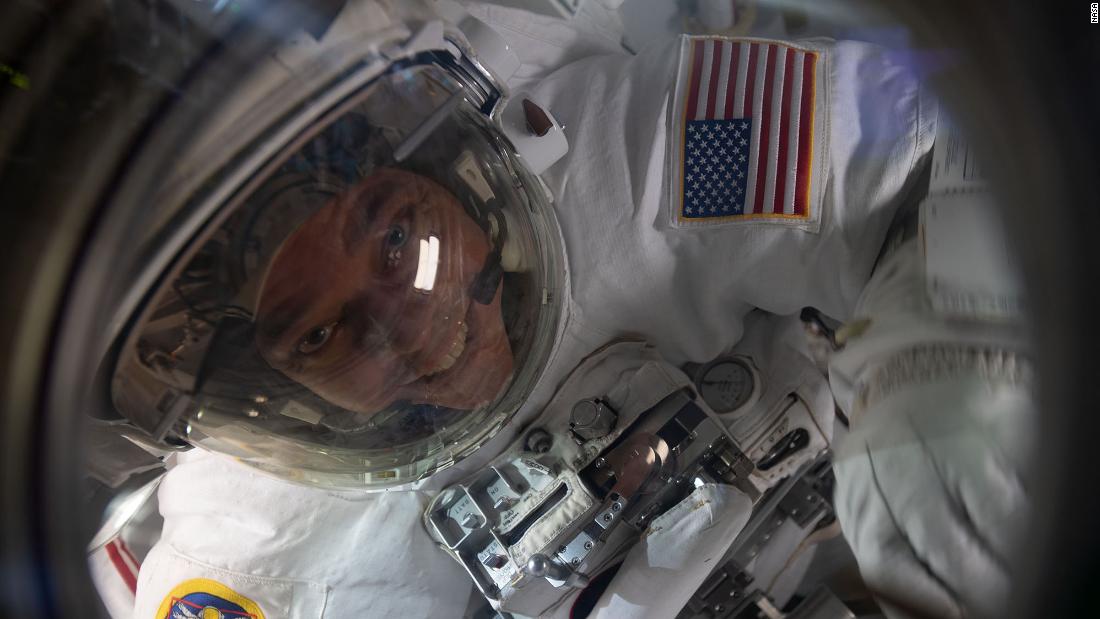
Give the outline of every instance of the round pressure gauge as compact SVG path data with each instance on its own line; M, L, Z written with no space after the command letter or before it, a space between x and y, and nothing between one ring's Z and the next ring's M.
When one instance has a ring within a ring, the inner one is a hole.
M747 362L740 357L724 356L699 366L693 374L693 379L698 392L707 404L718 414L729 413L745 405L754 393L755 383L753 371Z

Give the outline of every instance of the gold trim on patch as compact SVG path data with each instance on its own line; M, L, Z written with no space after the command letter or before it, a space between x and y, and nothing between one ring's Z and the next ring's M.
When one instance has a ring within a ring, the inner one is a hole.
M234 612L228 615L213 607L202 608L193 613L197 619L266 619L258 604L235 591L222 583L209 579L201 578L187 580L174 587L164 599L158 609L156 619L177 619L169 614L176 603L188 595L199 593L204 593L217 597L241 607L248 614L244 615Z

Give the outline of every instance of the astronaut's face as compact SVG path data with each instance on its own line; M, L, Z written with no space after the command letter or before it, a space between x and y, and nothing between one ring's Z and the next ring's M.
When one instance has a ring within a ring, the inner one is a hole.
M330 401L346 409L371 414L396 401L433 404L456 409L471 409L492 401L512 373L513 359L501 316L500 289L488 306L472 301L469 290L491 249L485 233L465 212L455 197L442 187L419 174L383 168L311 215L281 246L263 284L257 316L257 345L268 364Z

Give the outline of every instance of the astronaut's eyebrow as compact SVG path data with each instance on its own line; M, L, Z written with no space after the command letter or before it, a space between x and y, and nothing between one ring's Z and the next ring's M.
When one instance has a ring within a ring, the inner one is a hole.
M407 189L407 183L402 183L397 180L387 180L374 187L369 193L350 196L351 204L347 206L348 212L341 233L342 249L346 255L351 255L357 252L360 246L369 236L378 214L382 207L396 200L406 199Z
M263 340L279 344L281 339L297 325L304 314L309 308L309 304L304 302L303 297L286 301L278 305L260 319L260 334Z
M341 231L341 246L345 255L353 255L370 234L378 214L384 207L393 206L397 203L413 203L424 200L429 189L421 179L408 174L394 178L386 178L367 194L348 197L352 204L344 207L349 210Z
M341 246L345 255L352 255L366 239L377 215L382 200L375 199L364 202L363 200L356 200L354 204L349 207L347 216L341 231Z

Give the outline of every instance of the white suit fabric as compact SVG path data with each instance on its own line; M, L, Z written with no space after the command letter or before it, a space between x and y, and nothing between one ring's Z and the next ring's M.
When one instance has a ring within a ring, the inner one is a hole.
M1002 616L1011 592L1010 562L1014 541L1025 535L1029 512L1026 472L1037 421L1032 378L1018 326L944 319L933 312L927 296L919 244L914 239L891 253L875 273L857 307L857 316L872 321L867 329L846 343L845 349L831 360L830 376L839 405L852 413L852 431L835 452L834 467L838 481L835 502L839 522L857 558L865 581L892 617L925 616L947 617Z
M481 466L515 438L515 432L548 400L566 372L597 347L619 336L643 336L673 364L707 361L728 350L742 337L744 317L755 308L786 316L811 305L840 320L847 320L870 273L896 211L914 189L915 177L935 141L937 105L904 64L895 63L881 47L857 42L828 43L830 106L823 121L828 125L828 168L814 173L825 186L820 229L817 233L766 223L678 229L669 226L665 171L671 164L668 154L669 110L678 62L679 41L632 56L622 53L596 56L564 66L530 90L564 126L571 151L542 175L555 197L556 212L562 228L570 274L569 324L552 364L515 422L470 461ZM513 47L522 51L524 38L538 36L538 21L530 22L521 30L514 19L509 21ZM459 480L459 471L445 471L431 480L449 484ZM525 65L537 64L521 55Z
M140 565L121 538L114 538L99 548L89 553L88 560L89 571L104 607L112 619L121 619L131 616L135 601L136 579Z
M731 486L706 484L654 521L649 528L650 533L628 553L612 584L597 603L591 615L595 617L633 617L658 619L676 616L694 593L694 588L685 588L682 583L701 583L721 561L723 556L751 515L751 499Z
M754 307L785 315L811 304L840 319L849 317L889 226L933 140L936 109L907 70L870 44L823 42L830 68L821 85L829 89L827 167L814 172L825 188L820 232L757 224L683 230L668 226L665 174L670 98L677 79L675 48L654 49L635 57L619 51L570 63L531 88L566 128L571 152L543 175L553 194L566 245L572 289L562 343L536 390L513 424L464 463L433 476L417 491L393 491L375 494L325 491L270 479L224 457L199 453L184 456L163 482L159 497L165 521L164 536L146 559L140 574L135 617L152 617L181 579L212 578L259 605L268 617L456 617L465 607L472 585L461 567L436 549L419 522L428 492L449 484L499 453L553 394L562 378L593 350L622 334L648 339L669 362L706 361L731 348L742 336L744 318ZM563 22L529 16L519 28L515 19L501 32L519 42L537 35L541 24L558 30ZM548 69L515 45L533 77Z
M870 273L889 226L918 164L930 150L935 133L935 107L905 67L891 63L879 47L844 41L828 47L831 71L822 87L830 89L830 106L823 121L828 127L828 169L814 172L826 186L820 230L817 234L763 222L674 230L668 224L665 178L667 134L679 120L670 116L669 103L678 57L675 47L651 50L639 56L598 57L575 63L553 74L534 90L565 126L572 152L544 175L556 197L580 323L607 336L642 332L673 362L711 359L741 338L743 316L755 307L781 315L797 313L803 306L813 306L836 318L847 319ZM574 89L582 89L586 96L567 96Z
M259 604L268 619L281 617L308 618L333 617L446 617L465 607L470 591L469 579L455 562L424 559L440 553L422 529L419 517L428 501L420 492L367 493L325 491L284 482L251 470L227 458L195 451L180 456L178 465L163 480L158 497L165 522L162 538L142 563L134 617L153 617L170 588L191 578L211 578Z

